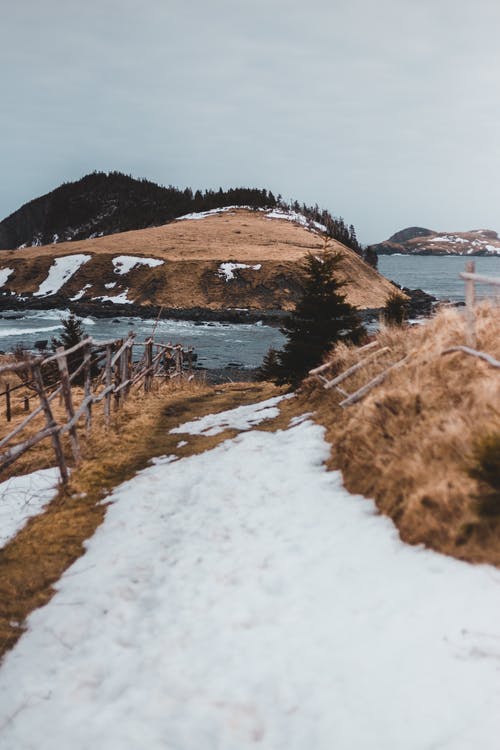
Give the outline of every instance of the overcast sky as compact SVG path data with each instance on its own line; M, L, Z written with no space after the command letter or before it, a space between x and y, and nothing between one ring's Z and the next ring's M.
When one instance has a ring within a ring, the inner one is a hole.
M494 0L240 0L19 0L2 4L0 143L0 217L4 217L29 200L92 170L118 170L165 184L198 188L239 186L266 187L285 197L318 204L355 225L362 243L376 242L411 224L442 230L463 230L482 227L500 230L500 43L500 2Z

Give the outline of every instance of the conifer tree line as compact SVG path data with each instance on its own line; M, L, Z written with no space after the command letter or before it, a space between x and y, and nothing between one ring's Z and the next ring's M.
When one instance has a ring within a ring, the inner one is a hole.
M161 225L187 214L231 206L248 206L255 209L279 209L296 211L312 222L318 222L325 226L327 235L345 244L363 257L367 254L359 245L353 225L348 226L341 217L334 217L326 210L292 200L286 201L279 195L275 196L271 190L243 187L202 191L189 188L182 189L172 186L164 187L146 179L137 179L116 171L107 173L96 171L75 182L64 183L50 193L30 202L0 223L1 248L15 248L22 244L51 244L56 236L57 241L86 239L90 236L104 235Z

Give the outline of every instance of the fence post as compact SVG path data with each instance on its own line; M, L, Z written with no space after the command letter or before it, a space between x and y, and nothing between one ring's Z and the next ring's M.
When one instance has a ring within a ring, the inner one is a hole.
M466 344L472 348L475 348L476 344L475 325L475 315L474 311L475 299L475 281L472 279L465 279L465 303L466 307L465 311L466 325ZM468 273L475 273L475 261L468 261L465 266L465 271Z
M109 388L112 384L112 366L111 368L112 352L113 346L109 344L106 347L105 372L105 389ZM104 413L106 426L109 426L111 410L111 398L112 396L111 391L106 394L104 402Z
M145 362L146 374L144 384L144 388L145 392L149 392L151 389L153 378L152 366L153 362L153 341L150 337L145 344Z
M121 354L115 364L115 374L114 378L115 396L115 410L119 410L122 395L122 391L117 391L122 381L122 356ZM118 351L123 344L123 339L117 341L117 345Z
M7 422L10 422L12 417L11 412L11 402L10 387L10 383L7 383L5 388L6 406L6 416Z
M46 395L41 370L39 365L32 365L31 369L32 373L32 378L43 410L46 418L47 426L52 429L51 438L53 445L60 472L62 484L67 484L69 477L63 450L60 435L52 411L51 407Z
M84 346L84 399L89 398L89 402L88 402L85 410L86 418L86 429L87 433L90 432L92 423L92 402L90 398L92 392L91 369L91 344L89 343Z
M67 359L64 353L64 347L62 346L57 348L56 353L62 355L57 360L60 375L61 385L61 390L69 420L71 421L75 414L73 405L71 387L67 363ZM76 424L69 429L71 447L76 464L80 461L81 456L78 441Z

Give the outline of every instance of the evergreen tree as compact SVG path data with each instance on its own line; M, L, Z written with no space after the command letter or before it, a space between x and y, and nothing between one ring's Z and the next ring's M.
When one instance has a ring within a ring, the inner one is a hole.
M324 355L338 342L348 342L357 343L365 336L365 332L355 308L347 302L344 294L340 291L345 284L336 277L342 255L326 248L318 257L310 253L306 258L304 264L304 279L301 298L294 311L282 327L281 332L289 338L282 351L269 356L270 361L265 363L272 378L279 384L290 383L294 388L305 377L310 369L319 363Z
M86 333L81 320L75 317L74 313L70 313L69 317L61 319L63 330L59 338L52 337L52 347L53 351L62 346L66 350L74 346L86 337ZM69 374L73 373L83 362L83 348L67 356ZM83 373L81 373L71 382L81 385L83 382Z

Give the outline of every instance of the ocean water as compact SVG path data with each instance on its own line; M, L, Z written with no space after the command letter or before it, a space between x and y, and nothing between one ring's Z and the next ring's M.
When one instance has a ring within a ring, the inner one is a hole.
M246 368L259 367L269 347L281 349L285 339L277 328L261 324L237 324L208 322L200 324L187 321L161 320L156 327L154 336L157 341L164 343L181 344L185 347L193 347L198 357L197 365L208 368L222 368L234 363ZM61 319L68 315L68 310L39 311L32 310L23 312L15 311L5 311L0 314L0 350L10 351L19 345L28 350L34 350L35 342L46 340L50 346L51 339L62 331ZM120 317L116 319L89 317L82 320L88 335L98 341L125 337L129 331L135 332L137 341L143 341L152 334L156 321L151 319Z
M441 300L464 301L464 282L459 276L460 272L464 271L466 262L472 260L476 263L476 272L486 275L500 277L500 256L479 257L469 258L462 256L420 256L387 255L379 257L378 269L383 275L401 285L410 288L419 288ZM478 297L487 297L500 294L500 288L486 285L478 284L476 290Z

